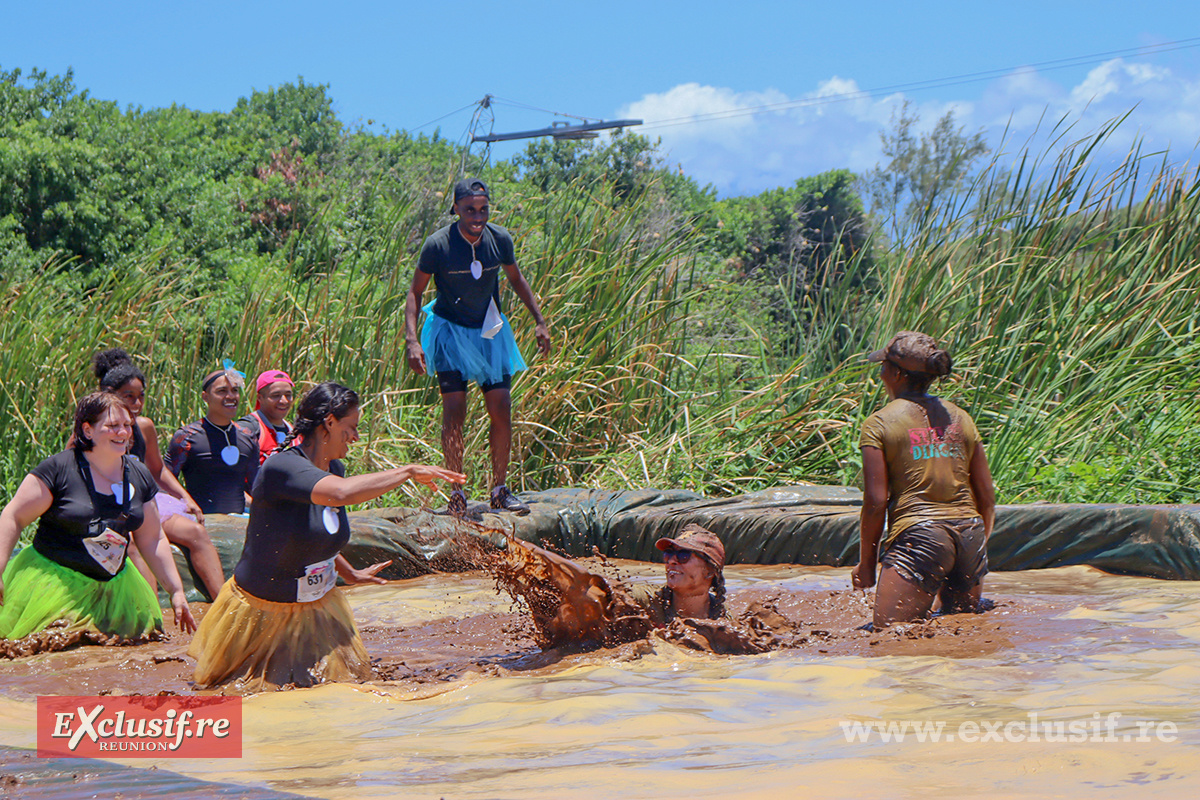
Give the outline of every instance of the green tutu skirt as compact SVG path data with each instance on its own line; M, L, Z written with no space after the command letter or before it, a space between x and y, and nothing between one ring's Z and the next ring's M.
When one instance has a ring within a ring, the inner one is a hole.
M159 638L163 620L157 597L139 571L129 563L107 583L95 580L54 562L27 546L11 559L3 573L4 594L0 610L0 640L21 640L51 631L64 647L84 641L105 642L126 642ZM40 649L60 649L48 640Z

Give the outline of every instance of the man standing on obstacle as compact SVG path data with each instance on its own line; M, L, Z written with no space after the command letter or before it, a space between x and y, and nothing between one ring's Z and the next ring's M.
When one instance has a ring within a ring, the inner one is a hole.
M426 238L406 301L405 316L408 365L418 374L427 374L431 365L438 380L443 406L442 446L445 468L462 473L467 382L479 384L490 419L489 441L492 465L492 487L490 508L526 515L530 509L505 486L512 439L510 388L513 375L526 367L506 316L500 311L499 272L503 269L512 288L533 317L539 352L547 354L550 348L549 329L531 289L516 264L513 240L505 228L489 223L489 192L485 183L477 179L464 179L455 184L452 211L459 219ZM418 340L417 322L423 294L431 276L436 279L437 299L425 307L426 318ZM467 495L460 484L452 491L447 510L460 517L467 512Z

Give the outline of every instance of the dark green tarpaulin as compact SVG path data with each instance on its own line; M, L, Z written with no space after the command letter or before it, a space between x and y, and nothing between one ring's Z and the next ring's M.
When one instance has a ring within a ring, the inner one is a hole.
M654 544L659 537L675 535L686 523L697 523L719 534L725 543L729 563L849 566L858 561L858 517L862 493L849 487L792 486L723 499L710 499L687 491L645 489L626 491L560 489L524 495L533 510L529 517L483 514L481 523L574 556L591 555L594 548L606 556L647 561L659 560ZM1171 579L1200 580L1200 506L1028 505L998 507L996 527L988 548L992 570L1021 570L1085 564L1111 572ZM352 513L353 537L343 553L357 567L393 558L395 562L381 574L391 580L466 566L449 536L469 529L449 517L422 510L395 508ZM246 518L212 515L207 523L228 577L240 554Z

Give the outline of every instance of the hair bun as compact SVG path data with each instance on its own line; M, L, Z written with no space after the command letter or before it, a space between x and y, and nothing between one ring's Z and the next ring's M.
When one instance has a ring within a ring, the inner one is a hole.
M123 364L132 364L132 358L126 351L120 348L112 348L96 353L93 358L93 367L97 380L102 380L109 371Z
M951 357L947 351L939 349L930 354L926 361L926 371L935 376L943 376L947 375L951 372L953 364Z

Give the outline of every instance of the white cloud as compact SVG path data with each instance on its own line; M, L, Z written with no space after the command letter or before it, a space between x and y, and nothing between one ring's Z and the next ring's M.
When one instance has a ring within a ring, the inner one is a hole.
M1148 150L1168 149L1182 161L1192 155L1200 135L1200 76L1182 76L1157 65L1114 59L1097 66L1075 85L1067 85L1033 69L1019 69L986 85L975 97L953 96L949 88L936 100L895 94L880 98L863 96L855 80L835 75L800 96L789 96L774 88L743 92L728 88L689 83L647 96L620 109L619 116L645 119L644 135L661 138L664 152L701 183L712 183L724 195L748 194L840 167L863 173L881 160L879 133L890 126L893 114L907 98L921 117L920 129L927 130L948 110L969 133L981 129L995 148L1008 128L1005 150L1023 146L1044 147L1048 133L1062 120L1072 126L1071 140L1085 137L1116 117L1133 112L1105 146L1108 158L1121 158L1137 140Z

